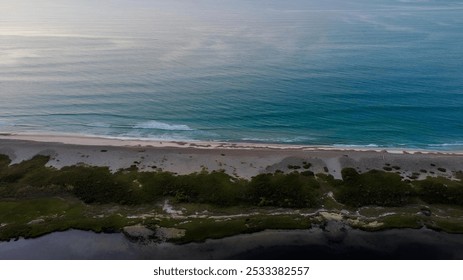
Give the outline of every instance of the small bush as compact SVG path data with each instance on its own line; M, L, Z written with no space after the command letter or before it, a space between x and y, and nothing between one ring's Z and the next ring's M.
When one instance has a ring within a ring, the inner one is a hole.
M288 169L295 169L293 170L301 169L301 167L296 165L288 165L288 167L287 165Z

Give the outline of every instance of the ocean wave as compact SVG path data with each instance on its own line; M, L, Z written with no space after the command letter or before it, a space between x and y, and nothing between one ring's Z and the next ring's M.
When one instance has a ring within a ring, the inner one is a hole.
M249 137L243 138L240 140L245 141L255 142L272 143L302 143L316 140L316 138L303 136L295 136L297 137L287 138L282 137L270 138L259 138Z
M111 126L111 124L102 122L94 122L92 123L85 124L83 125L87 127L98 128L110 128Z
M369 148L384 147L376 144L364 144L366 145L358 144L334 144L331 146L336 147L344 147L361 148L365 148L363 147Z
M179 131L191 131L195 130L186 125L176 124L169 124L157 121L146 121L148 122L143 122L135 125L134 128L137 129L151 129L160 130Z
M428 147L438 148L439 147L444 148L459 147L463 147L463 142L457 142L455 143L450 143L434 144L428 144Z
M463 143L444 143L440 144L430 144L427 146L434 147L447 147L451 146L449 147L456 146L463 146Z
M112 136L105 136L105 137L114 139L129 140L145 140L166 141L199 141L195 139L187 136L178 134L179 133L167 134L149 134L137 133L136 131L132 131L130 132Z

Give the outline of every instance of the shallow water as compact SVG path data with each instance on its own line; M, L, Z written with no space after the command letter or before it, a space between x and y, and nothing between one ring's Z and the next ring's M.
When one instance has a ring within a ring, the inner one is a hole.
M49 132L136 138L197 140L247 141L328 145L370 145L438 149L463 149L463 77L463 51L463 2L452 0L408 1L332 0L327 1L305 0L162 1L142 0L98 1L46 0L42 1L0 1L0 132Z
M357 230L349 230L341 239L335 238L330 234L317 229L311 230L277 231L268 231L252 234L242 235L216 240L208 240L202 243L193 243L182 245L175 245L167 243L151 243L147 244L132 242L127 239L121 234L98 234L76 230L54 233L35 239L13 241L0 243L0 259L463 259L463 234L455 235L437 232L425 229L417 230L390 230L374 233L364 232Z

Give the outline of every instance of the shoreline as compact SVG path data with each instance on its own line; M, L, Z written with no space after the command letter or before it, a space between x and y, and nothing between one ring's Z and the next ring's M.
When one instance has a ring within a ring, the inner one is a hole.
M0 133L0 140L18 140L49 143L55 143L88 146L103 146L126 147L143 147L166 148L185 148L208 149L235 149L248 150L255 149L278 150L322 151L342 151L373 152L396 154L431 154L454 155L463 155L463 150L444 150L411 148L385 147L366 145L315 145L293 144L246 142L206 141L184 140L166 140L144 139L91 135L64 133Z
M135 166L141 171L165 171L182 175L203 171L221 171L238 178L248 179L263 173L273 173L277 171L290 172L309 164L311 172L330 174L336 179L341 179L341 171L345 168L354 168L360 172L366 172L373 169L386 170L398 165L400 170L393 170L404 178L419 176L422 180L428 176L444 176L448 178L455 178L455 172L463 170L463 152L456 151L451 152L415 150L385 149L368 147L362 148L273 144L210 142L157 141L153 140L129 140L69 135L31 134L0 134L0 154L8 155L14 164L30 159L37 155L50 156L47 166L59 169L63 167L81 164L108 167L113 172Z

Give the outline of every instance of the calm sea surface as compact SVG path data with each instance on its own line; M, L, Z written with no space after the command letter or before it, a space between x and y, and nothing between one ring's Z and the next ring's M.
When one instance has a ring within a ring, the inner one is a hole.
M186 140L248 141L321 145L376 145L381 146L438 149L463 149L463 2L448 0L415 1L411 0L285 0L187 0L167 1L145 0L46 0L40 1L0 0L0 132L59 133L72 133L110 137Z

